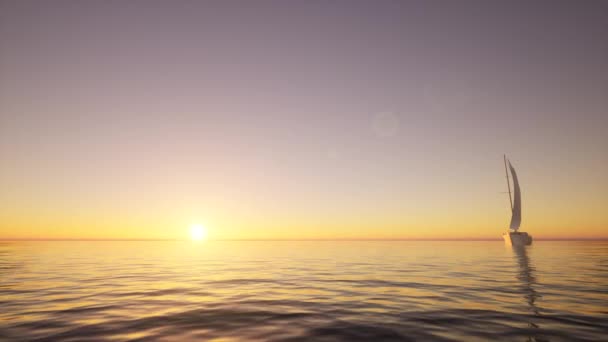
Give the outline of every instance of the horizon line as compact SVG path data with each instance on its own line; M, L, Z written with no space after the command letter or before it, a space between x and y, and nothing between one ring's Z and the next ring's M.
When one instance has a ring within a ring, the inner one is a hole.
M333 241L337 242L344 241L434 241L502 241L502 238L254 238L248 239L208 239L203 241L274 241L278 242L283 241ZM157 241L192 241L191 239L185 238L181 239L175 238L0 238L1 242L20 241L71 241L75 242L82 241L126 241L148 241L152 242ZM608 241L608 237L536 237L534 241Z

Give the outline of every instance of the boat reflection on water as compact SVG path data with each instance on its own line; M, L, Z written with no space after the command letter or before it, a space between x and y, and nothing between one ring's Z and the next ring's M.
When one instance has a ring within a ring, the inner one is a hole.
M540 309L535 302L542 296L535 290L536 280L535 275L536 271L528 255L527 248L531 247L512 245L514 246L509 246L513 251L519 267L517 278L522 284L521 289L529 309L534 316L528 323L528 327L530 331L527 341L536 341L540 342L549 341L540 335L540 326L534 322L534 317L540 317Z

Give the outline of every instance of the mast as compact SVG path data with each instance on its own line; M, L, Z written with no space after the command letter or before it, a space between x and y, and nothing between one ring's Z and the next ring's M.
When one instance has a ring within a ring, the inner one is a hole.
M504 161L505 167L505 171L507 180L508 190L510 202L511 209L513 210L513 206L512 197L511 193L509 176L507 168L507 164L506 155L503 154Z

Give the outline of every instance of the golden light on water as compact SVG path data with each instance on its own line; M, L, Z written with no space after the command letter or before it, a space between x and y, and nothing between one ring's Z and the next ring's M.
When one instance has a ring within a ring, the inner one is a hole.
M199 241L203 240L207 238L207 230L205 227L200 224L194 224L190 226L191 239L195 241Z

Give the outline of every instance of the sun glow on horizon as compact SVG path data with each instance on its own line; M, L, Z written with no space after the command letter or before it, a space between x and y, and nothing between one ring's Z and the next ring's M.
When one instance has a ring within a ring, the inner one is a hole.
M199 224L192 224L190 227L191 239L195 241L199 241L204 240L207 238L207 230L203 225Z

